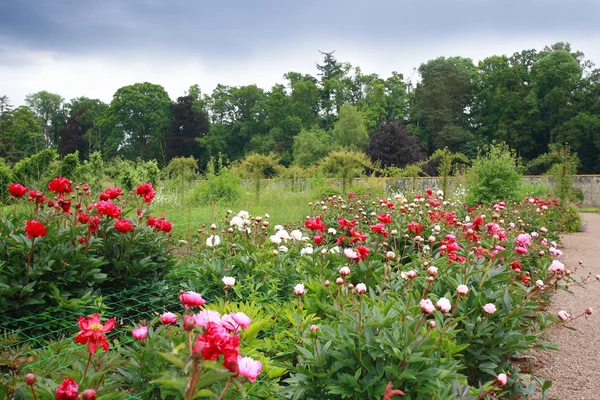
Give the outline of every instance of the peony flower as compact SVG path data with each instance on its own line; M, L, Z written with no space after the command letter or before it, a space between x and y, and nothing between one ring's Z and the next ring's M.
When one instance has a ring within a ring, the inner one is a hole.
M96 400L96 391L93 389L86 389L82 394L82 400Z
M105 215L111 218L115 219L119 219L121 216L121 212L120 208L111 201L107 200L105 201L100 201L94 204L94 208L96 208L98 212L98 215Z
M435 266L430 266L427 270L427 274L431 276L437 276L438 274L438 268L434 267Z
M25 230L27 239L28 238L35 238L42 237L46 236L46 227L40 222L36 220L27 220L26 223Z
M465 295L467 294L469 289L468 288L466 285L459 285L456 290L459 295Z
M70 194L72 191L72 185L71 187L72 182L66 178L62 177L57 177L59 178L54 178L48 185L48 189L53 192L59 194L63 194L65 193Z
M180 295L179 300L184 304L185 308L192 308L196 306L200 307L200 306L204 305L206 301L202 297L201 295L195 292L191 291L186 292L180 291Z
M366 293L367 289L366 285L364 283L360 283L358 284L357 284L355 289L358 294L362 294Z
M515 252L522 255L527 254L527 249L524 247L518 246L516 247L515 248Z
M359 253L354 250L350 248L346 248L348 249L344 249L344 255L348 258L353 260L357 260L359 257Z
M592 307L588 307L585 311L585 312L587 315L591 315L593 314L593 310Z
M143 325L133 329L132 334L133 337L137 340L142 340L146 338L148 331L148 327Z
M570 317L571 317L569 313L563 310L562 310L558 312L558 318L562 320L562 321L566 321L570 319Z
M531 236L528 234L519 234L516 239L515 241L518 245L518 246L526 248L530 246L531 244Z
M343 266L345 267L340 268L339 273L342 276L346 276L350 275L351 271L349 267L347 266Z
M309 329L311 332L316 333L320 330L319 329L318 325L313 324L313 325L310 326Z
M175 324L178 320L178 318L175 314L170 312L163 313L160 317L162 323L169 325Z
M65 378L61 384L56 388L55 395L55 400L78 400L78 391L79 387L77 383L71 378Z
M238 332L240 330L240 326L235 321L230 314L226 314L226 315L221 316L220 323L227 331L234 333Z
M301 249L300 254L301 256L312 255L314 252L313 248L310 246L308 246Z
M19 198L26 194L28 190L28 188L18 183L10 183L9 186L9 191L11 195L15 197L19 197Z
M278 250L283 253L287 253L289 250L287 246L286 246L283 245L278 247Z
M238 356L237 361L238 366L239 370L239 374L249 379L250 382L254 382L258 376L261 372L262 368L262 363L258 360L254 360L249 357L242 357Z
M556 260L553 260L548 270L552 273L554 274L560 272L564 272L565 270L564 264L559 261L555 259Z
M296 240L297 241L301 241L303 240L303 236L301 231L296 229L296 230L291 231L290 235L292 239Z
M386 259L394 259L396 258L396 254L392 251L387 251L386 254Z
M220 313L214 310L204 309L193 315L193 319L195 323L195 325L206 328L209 323L214 323L221 324L221 317Z
M278 235L271 235L270 238L269 237L271 243L279 245L282 241L282 238Z
M493 304L489 303L483 306L484 313L485 312L490 315L493 314L497 311L497 310L496 306Z
M538 288L542 288L544 287L544 283L543 280L540 279L536 281L536 285Z
M305 294L306 292L306 290L303 284L302 283L298 283L300 284L295 285L293 291L294 295L299 296L301 296Z
M223 284L224 282L225 287L230 287L234 286L236 281L234 277L228 277L226 276L222 278Z
M106 338L105 333L106 333L113 329L116 323L116 319L112 318L106 321L104 325L100 322L100 317L97 313L87 318L80 316L78 320L80 331L74 339L76 342L83 345L88 344L88 350L90 354L95 354L98 345L108 352L110 346Z
M117 231L122 233L126 233L132 230L134 228L133 227L131 223L128 219L122 219L117 221L116 221L114 225Z
M212 235L206 239L206 245L209 247L213 247L218 246L221 242L221 238L217 235Z
M452 307L450 301L446 298L440 298L436 304L436 307L443 313L448 313L451 309Z
M431 300L427 299L422 299L420 302L420 307L422 311L423 312L427 314L432 314L435 310L435 308Z
M251 320L245 313L241 312L233 313L233 311L230 315L234 321L245 329L247 329L251 323Z
M503 385L504 387L507 383L507 375L503 373L502 373L497 376L497 384L502 387Z
M156 193L151 183L141 183L136 189L136 195L137 195L144 198L144 202L147 203L151 203L151 202L154 197Z

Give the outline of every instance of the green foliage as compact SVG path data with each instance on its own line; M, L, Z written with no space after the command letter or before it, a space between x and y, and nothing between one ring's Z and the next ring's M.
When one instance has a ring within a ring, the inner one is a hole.
M314 130L302 130L294 139L293 149L294 163L305 168L315 164L326 156L331 150L331 139L325 131L313 129Z
M5 204L9 201L10 195L8 190L9 184L13 182L13 175L11 169L5 164L4 159L0 158L0 204Z
M448 193L448 180L453 171L453 164L456 163L468 164L469 162L467 157L460 153L452 153L446 146L445 148L436 150L428 160L437 162L437 172L439 177L441 177L441 189L446 197Z
M499 201L515 201L522 176L519 172L515 154L511 152L506 144L500 143L498 144L492 144L485 153L480 153L474 161L468 171L467 176L468 186L469 190L467 198L468 202L472 204L487 204Z
M238 199L241 195L240 178L227 167L222 165L220 158L217 162L212 158L208 165L205 176L206 180L202 182L194 188L191 194L191 204L204 205L215 203L231 203ZM215 164L218 164L218 172L215 172Z
M334 145L338 146L348 151L354 151L363 150L365 147L369 137L362 117L356 108L350 104L344 104L339 111L339 120L337 121L333 130L333 141Z
M547 168L547 175L553 178L554 187L554 191L563 202L567 202L576 199L576 192L573 186L573 179L579 165L579 160L576 154L571 152L570 147L566 142L563 146L557 143L549 146L549 151L531 162L529 168L533 168L543 166Z
M280 168L277 157L274 153L267 155L252 153L246 156L239 164L236 169L242 177L248 178L252 180L254 185L255 193L257 199L260 198L261 183L261 179L266 178L272 178L277 176Z
M47 149L39 152L16 163L13 167L13 178L18 182L28 186L45 186L41 181L49 181L51 178L51 165L58 157L58 153L53 149Z
M361 152L339 150L332 152L324 159L319 164L321 170L327 175L338 178L342 180L342 191L345 193L350 184L352 178L358 177L368 168L372 168L372 164L366 155Z
M180 192L180 201L183 206L185 196L186 188L195 176L198 166L197 160L192 157L174 157L170 162L162 171L163 175L168 178L177 181Z
M73 181L78 181L80 177L78 175L79 170L80 166L79 157L79 152L75 151L74 153L68 154L63 157L59 164L58 169L59 170L58 175L65 177Z

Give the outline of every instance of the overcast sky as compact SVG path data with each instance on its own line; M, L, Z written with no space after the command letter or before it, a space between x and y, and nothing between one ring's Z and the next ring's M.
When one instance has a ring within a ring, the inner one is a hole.
M559 41L570 42L573 48L584 52L591 61L600 65L600 0L301 0L112 0L92 1L70 0L0 0L0 95L8 95L14 105L22 104L26 94L44 90L60 94L67 99L83 95L109 102L117 88L130 84L147 81L164 86L173 100L196 82L206 94L219 83L230 85L256 84L266 89L283 80L283 74L289 71L316 74L315 62L320 60L319 50L334 51L338 59L361 67L363 73L376 73L386 78L394 70L410 77L414 69L431 58L458 55L478 60L491 55L506 54L533 48L539 49Z

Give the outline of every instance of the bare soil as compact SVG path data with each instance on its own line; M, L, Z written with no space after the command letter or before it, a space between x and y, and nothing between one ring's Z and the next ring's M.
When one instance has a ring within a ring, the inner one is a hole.
M592 307L595 313L587 319L583 317L569 324L574 330L563 328L553 330L547 335L550 341L560 346L559 351L548 351L542 350L533 352L533 373L538 377L553 382L548 399L575 400L600 400L600 282L593 282L583 287L572 286L569 293L565 291L559 291L554 295L547 311L555 313L561 310L569 311L572 316L580 315L587 307ZM600 273L600 214L592 213L581 213L584 223L584 232L566 234L562 236L562 245L560 249L564 252L561 259L567 269L571 270L578 279L589 276L595 280L595 276Z

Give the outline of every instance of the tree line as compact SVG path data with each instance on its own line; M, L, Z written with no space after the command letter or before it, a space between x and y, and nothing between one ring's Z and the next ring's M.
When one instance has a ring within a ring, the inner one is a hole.
M547 152L549 147L568 142L572 151L579 155L579 173L600 173L600 70L567 43L557 43L542 50L524 50L511 56L495 55L476 63L465 57L440 57L421 64L417 84L394 71L385 79L376 74L366 74L358 67L337 59L334 52L322 52L316 75L289 72L284 75L284 81L267 91L254 85L236 86L217 85L211 94L203 93L198 85L192 85L185 94L173 102L162 86L146 82L119 88L109 104L96 99L80 97L67 101L57 94L42 91L28 95L24 106L14 107L6 96L0 97L0 155L9 165L44 149L56 148L61 156L78 151L81 158L98 151L104 159L155 160L163 166L176 157L194 157L204 169L212 157L230 162L240 160L252 153L275 155L280 164L308 167L337 149L364 153L383 167L402 167L427 158L440 149L447 149L474 159L481 148L494 141L506 142L522 160L534 160Z

